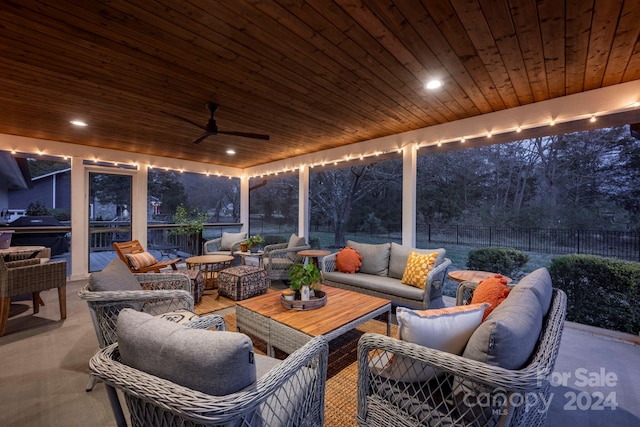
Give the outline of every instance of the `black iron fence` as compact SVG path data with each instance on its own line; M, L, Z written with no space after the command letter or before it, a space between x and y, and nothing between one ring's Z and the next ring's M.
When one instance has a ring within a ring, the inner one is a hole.
M489 226L443 225L432 225L426 224L418 227L418 234L429 242L448 243L473 246L499 246L534 252L558 254L576 253L581 254L589 254L628 260L640 261L640 233L631 231L581 230L538 228L497 227Z

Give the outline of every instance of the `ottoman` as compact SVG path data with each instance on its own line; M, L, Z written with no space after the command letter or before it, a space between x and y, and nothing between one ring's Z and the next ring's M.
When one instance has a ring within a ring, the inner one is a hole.
M242 300L265 293L270 284L267 272L264 268L253 266L242 265L225 269L218 273L218 287L219 295L227 297L234 300Z
M200 270L190 270L180 270L178 271L188 276L191 282L192 286L192 295L194 300L194 304L200 303L204 290L204 276L202 275Z

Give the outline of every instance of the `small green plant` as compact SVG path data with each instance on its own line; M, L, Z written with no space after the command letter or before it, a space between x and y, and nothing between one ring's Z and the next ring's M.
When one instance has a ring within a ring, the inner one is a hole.
M195 209L189 210L181 203L176 209L176 212L174 216L174 222L178 225L174 233L178 235L189 235L200 234L204 229L204 225L207 220L207 214L199 212Z
M311 263L305 264L296 264L290 267L289 274L289 287L293 290L298 291L304 286L308 286L313 289L320 284L321 277L319 269Z
M524 266L529 260L529 256L518 250L510 248L491 247L469 250L467 264L467 268L471 270L479 270L492 272L504 275L516 279L524 274L522 270Z
M249 249L257 247L264 243L264 238L258 234L257 235L249 236L244 242Z

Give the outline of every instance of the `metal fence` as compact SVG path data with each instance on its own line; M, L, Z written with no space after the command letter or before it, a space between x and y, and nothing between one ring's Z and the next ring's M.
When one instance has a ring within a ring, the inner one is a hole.
M631 231L581 230L538 228L497 227L485 226L447 225L433 225L427 224L418 226L418 233L424 237L429 242L448 243L481 247L492 246L508 247L525 251L558 254L589 254L628 260L640 261L640 233Z

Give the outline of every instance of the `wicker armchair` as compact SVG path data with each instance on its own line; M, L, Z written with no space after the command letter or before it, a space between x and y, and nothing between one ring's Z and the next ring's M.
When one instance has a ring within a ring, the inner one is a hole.
M100 349L117 342L116 328L118 315L123 308L129 308L155 315L159 315L178 310L194 311L194 301L190 292L191 286L190 280L186 275L179 273L147 273L133 275L146 290L122 291L105 291L95 292L90 290L88 283L78 293L79 297L87 302ZM217 315L208 315L187 323L187 327L198 328L215 328L219 330L225 330L224 318ZM126 426L116 391L111 387L107 387L107 391L118 425ZM95 378L92 374L85 391L91 391L95 384Z
M100 347L103 348L117 341L116 330L116 325L118 314L123 308L130 308L156 315L182 309L194 312L194 302L191 293L191 282L186 275L179 273L147 273L133 275L146 290L134 291L106 291L94 292L89 289L89 285L85 285L78 293L79 297L87 302ZM193 326L199 328L202 324L206 327L224 328L224 323L222 317L216 315L202 316Z
M310 245L303 245L290 248L288 243L281 243L277 244L268 245L264 247L264 265L268 272L269 278L272 280L288 280L290 267L295 264L304 264L305 258L296 253L300 251L310 249Z
M212 396L146 373L121 363L117 343L98 352L90 361L91 372L107 383L123 391L131 417L131 425L176 426L252 426L257 425L274 427L281 426L324 426L324 397L328 351L328 345L324 337L318 336L272 368L253 385L233 394L222 396Z
M40 305L40 298L39 293L44 290L57 288L58 292L60 314L61 320L66 319L66 288L67 270L65 261L43 263L37 258L5 262L0 256L0 336L4 335L9 316L11 297L26 294L31 294L33 303L33 313L38 314Z
M223 233L223 236L218 238L207 241L204 244L204 254L217 255L227 255L234 256L234 252L240 251L240 244L247 238L247 233L241 232L239 233ZM224 245L229 247L229 249L222 249L223 244L223 240L225 240ZM231 240L230 242L226 240Z
M545 403L550 399L550 379L558 352L563 328L566 309L566 295L560 290L554 289L548 315L543 319L542 330L529 361L521 369L510 370L377 334L365 334L358 342L358 400L357 421L360 426L377 426L400 425L410 426L427 425L500 426L544 426L546 417ZM419 361L440 371L440 375L427 382L408 383L390 379L387 375L379 375L380 357L388 359L391 354ZM468 299L477 283L464 282L459 286L457 305Z

